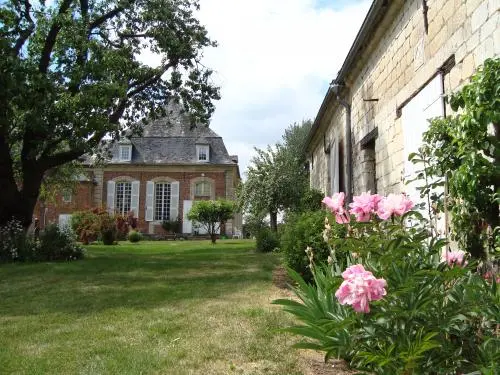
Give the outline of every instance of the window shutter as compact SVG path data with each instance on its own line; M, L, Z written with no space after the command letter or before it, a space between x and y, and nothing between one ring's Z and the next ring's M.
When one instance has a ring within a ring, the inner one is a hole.
M140 181L133 181L131 184L131 209L134 213L134 217L137 218L139 217L139 199L140 185Z
M171 188L170 209L170 220L176 220L178 219L179 207L179 182L172 182L171 184Z
M107 184L107 209L110 214L114 214L115 206L115 181L108 181Z
M331 149L330 153L331 161L330 166L331 164L331 188L332 194L334 193L338 193L339 191L339 152L338 141L334 139Z
M145 220L148 221L153 221L154 215L154 182L152 181L147 181L146 192L146 207Z

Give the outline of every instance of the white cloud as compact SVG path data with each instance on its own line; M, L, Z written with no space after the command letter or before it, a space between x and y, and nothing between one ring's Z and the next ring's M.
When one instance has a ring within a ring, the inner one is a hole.
M241 173L245 172L255 146L261 148L279 141L286 127L290 124L308 118L314 118L324 97L329 82L335 77L345 58L371 2L367 0L351 1L346 5L347 1L279 0L201 0L200 20L207 28L210 37L218 42L219 46L205 51L204 63L216 71L214 81L221 86L222 99L218 103L211 125L212 129L224 138L229 154L239 154Z

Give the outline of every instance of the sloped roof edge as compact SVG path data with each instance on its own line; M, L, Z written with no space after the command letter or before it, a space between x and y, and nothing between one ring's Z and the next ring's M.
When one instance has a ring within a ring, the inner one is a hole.
M350 49L341 68L338 73L336 78L332 80L332 83L344 84L344 80L351 69L361 49L366 42L372 35L373 31L377 26L380 19L385 13L389 4L389 0L374 0ZM305 142L306 152L309 151L311 142L320 125L321 120L326 111L327 105L332 95L332 93L329 86L325 95L324 99L316 116L313 124Z

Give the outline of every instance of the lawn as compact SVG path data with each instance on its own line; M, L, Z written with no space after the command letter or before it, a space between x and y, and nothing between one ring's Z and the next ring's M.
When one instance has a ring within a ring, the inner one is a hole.
M110 247L96 245L88 246L86 260L68 263L12 264L0 266L0 374L240 374L267 374L286 375L299 374L297 352L290 349L291 338L274 330L290 323L290 318L277 307L269 303L281 293L271 284L272 271L277 262L275 255L254 253L254 242L242 240L224 240L213 246L207 241L185 241L125 243Z

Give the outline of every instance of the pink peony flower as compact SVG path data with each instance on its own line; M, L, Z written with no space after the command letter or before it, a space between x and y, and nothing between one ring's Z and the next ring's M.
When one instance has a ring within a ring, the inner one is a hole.
M412 209L414 207L414 203L403 194L390 194L386 197L385 197L379 202L377 212L378 215L381 219L385 220L389 219L392 215L401 216Z
M344 208L345 193L341 192L342 193L336 193L331 197L325 197L322 201L335 215L337 223L342 224L349 223L350 219Z
M342 305L351 305L356 312L362 312L367 313L370 311L369 306L369 301L378 300L385 296L386 292L385 288L387 284L384 279L376 279L370 271L366 271L362 265L358 264L345 269L347 270L342 273L344 280L335 295Z
M443 262L447 262L450 267L457 265L461 267L466 266L468 262L463 260L466 254L466 252L461 250L456 250L448 251L444 248L441 257L441 261Z
M349 205L351 208L350 213L356 216L356 220L359 222L369 222L372 213L377 211L378 203L382 200L381 196L377 194L371 195L370 191L357 196L353 196L353 202Z

